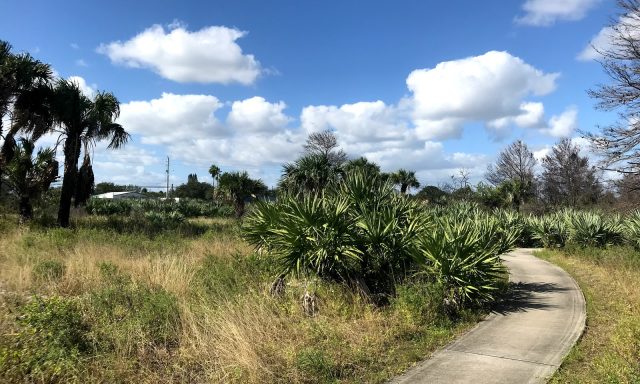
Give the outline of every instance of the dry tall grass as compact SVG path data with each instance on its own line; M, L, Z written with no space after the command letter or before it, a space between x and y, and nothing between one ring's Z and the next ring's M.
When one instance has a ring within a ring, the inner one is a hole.
M341 286L318 282L312 285L320 300L320 314L313 318L305 316L299 302L305 287L303 282L289 281L284 298L272 298L267 291L275 273L239 237L229 222L210 223L200 220L201 225L214 224L211 230L199 237L170 236L166 238L149 238L142 235L124 235L92 229L60 230L32 230L16 227L3 233L0 242L0 291L5 290L0 299L0 333L5 337L16 329L10 315L19 309L15 297L59 295L80 300L88 316L94 316L90 304L92 295L108 287L101 265L105 263L112 265L136 287L152 287L169 293L176 300L179 311L179 332L176 343L159 346L149 341L139 327L119 328L118 323L110 324L109 332L121 333L115 347L86 359L77 379L81 381L174 382L227 382L250 383L279 382L295 383L316 382L380 382L397 373L445 343L475 320L456 324L438 319L437 313L423 322L406 315L406 308L374 308ZM65 274L57 279L41 279L34 275L34 267L44 260L58 260L65 266Z

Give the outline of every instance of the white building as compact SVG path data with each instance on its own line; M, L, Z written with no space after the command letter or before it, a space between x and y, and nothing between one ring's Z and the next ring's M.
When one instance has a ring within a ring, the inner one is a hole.
M104 199L140 199L145 198L145 196L137 192L131 191L126 191L122 192L109 192L101 194L96 195L92 196L95 198Z

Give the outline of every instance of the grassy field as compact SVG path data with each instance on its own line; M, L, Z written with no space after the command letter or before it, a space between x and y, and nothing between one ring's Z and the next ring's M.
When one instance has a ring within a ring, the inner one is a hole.
M283 297L269 295L269 288L277 273L266 258L257 255L240 237L237 222L227 219L189 220L169 230L158 231L144 223L115 218L84 217L75 222L73 229L16 227L14 216L0 217L0 378L1 382L135 382L144 383L183 382L276 382L299 383L338 382L381 382L422 359L476 322L480 315L468 312L455 322L442 315L442 290L434 284L422 283L400 286L395 299L386 307L374 307L341 285L318 281L289 281ZM315 317L306 317L299 303L305 289L317 292L319 312Z
M629 247L612 247L604 249L570 247L563 250L538 252L539 256L563 268L575 278L583 291L587 302L587 328L581 339L565 361L551 382L556 383L640 383L640 254Z

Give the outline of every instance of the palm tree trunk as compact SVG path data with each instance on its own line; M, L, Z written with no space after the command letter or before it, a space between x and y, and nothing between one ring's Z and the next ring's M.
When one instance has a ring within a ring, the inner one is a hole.
M245 204L244 199L238 198L236 198L235 201L235 212L236 218L241 218L244 214L245 208Z
M78 160L80 155L80 149L81 145L79 136L75 136L71 137L68 137L64 145L64 151L65 161L63 181L58 214L58 225L62 227L68 227L70 222L70 211L72 202L71 202L75 189L78 170L77 169Z
M24 223L32 219L33 213L32 206L29 198L25 196L21 196L19 202L20 223Z
M4 138L4 142L0 151L0 196L2 193L2 176L4 172L4 168L12 159L14 155L14 147L16 143L14 136L9 130ZM1 134L1 128L0 131Z
M400 191L402 195L405 195L408 187L408 184L402 183L401 185L401 189Z

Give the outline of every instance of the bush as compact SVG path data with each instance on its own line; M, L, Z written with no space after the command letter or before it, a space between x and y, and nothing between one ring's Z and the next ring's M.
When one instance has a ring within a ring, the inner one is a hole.
M624 236L627 243L632 246L637 250L640 250L640 211L634 211L629 217L624 220L623 225Z
M565 221L565 217L561 214L555 213L538 218L532 217L529 220L530 226L533 232L533 238L541 243L546 248L556 248L564 246L569 236L569 230Z
M34 280L38 281L47 280L59 280L64 276L66 269L65 265L61 261L55 260L45 260L36 264L33 269L32 273Z
M495 299L495 294L500 287L505 275L505 271L499 256L505 251L510 249L516 239L510 235L502 237L495 219L487 217L481 217L470 219L463 216L439 216L435 229L426 233L421 238L419 244L421 255L424 259L424 273L429 277L435 278L444 288L446 293L445 302L448 307L456 311L465 307L482 305Z
M365 294L371 293L385 295L393 293L395 285L411 272L416 254L415 242L418 234L428 228L427 217L418 203L397 194L390 183L378 176L367 176L362 172L355 171L349 173L338 189L321 195L310 195L300 198L289 196L281 197L276 203L258 202L245 220L243 228L245 239L260 251L265 251L271 254L282 275L313 276L352 284Z
M7 337L0 346L0 377L12 382L66 382L77 376L84 360L92 351L90 340L88 336L89 328L82 315L77 304L72 300L54 296L49 298L34 297L29 303L22 308L22 316L18 318L19 328L18 334Z
M612 216L608 218L604 218L600 215L593 212L572 212L567 214L567 219L570 224L570 241L581 247L603 247L622 243L624 227L622 226L620 217Z

